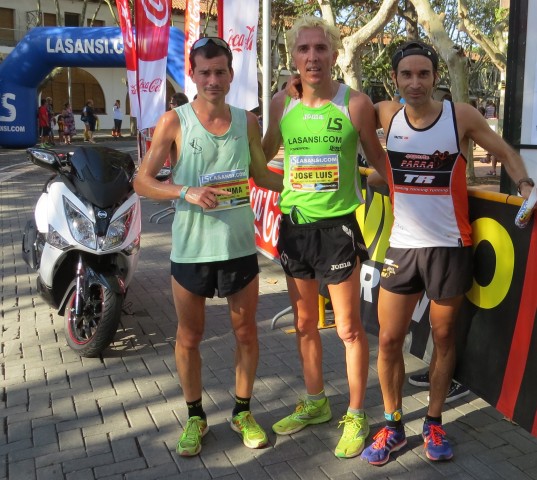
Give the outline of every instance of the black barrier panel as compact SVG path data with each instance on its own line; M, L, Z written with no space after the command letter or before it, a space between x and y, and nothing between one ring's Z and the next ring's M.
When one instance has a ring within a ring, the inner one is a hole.
M474 246L474 283L467 295L461 311L458 332L458 359L455 377L488 402L531 433L537 435L536 417L537 405L537 335L535 327L537 296L537 227L533 221L523 230L513 224L521 202L500 194L470 193L469 197L470 219L472 223ZM377 301L382 264L392 223L390 204L386 189L383 195L366 187L363 193L366 203L356 212L371 258L362 265L361 314L368 332L378 336ZM429 301L424 294L415 309L405 347L416 357L430 359L432 345L430 341ZM367 185L364 177L361 185Z

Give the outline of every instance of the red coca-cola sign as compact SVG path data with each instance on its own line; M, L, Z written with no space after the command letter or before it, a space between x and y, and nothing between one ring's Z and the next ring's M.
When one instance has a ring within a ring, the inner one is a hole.
M278 205L279 197L279 193L275 192L259 187L250 178L250 199L255 218L254 219L255 236L257 249L266 256L274 260L279 260L279 255L277 249L277 244L279 236L279 227L282 214ZM271 165L268 168L282 174L282 169Z
M160 78L157 78L149 82L142 79L139 80L139 91L142 92L149 92L147 93L159 92L164 81ZM130 86L131 91L132 95L137 93L137 88L136 84Z
M154 61L159 60L167 56L168 50L168 40L170 24L170 0L136 0L136 37L138 58L143 61Z

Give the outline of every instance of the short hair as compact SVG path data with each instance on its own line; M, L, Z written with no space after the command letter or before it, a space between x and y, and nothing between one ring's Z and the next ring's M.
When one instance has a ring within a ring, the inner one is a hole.
M172 95L170 99L170 103L177 106L180 106L184 104L189 103L189 100L187 96L182 92L177 92Z
M432 62L433 70L436 73L438 69L439 58L437 53L432 46L424 42L417 40L413 40L404 43L398 47L392 57L392 68L397 74L397 68L401 60L406 57L414 55L419 55L427 57Z
M332 48L335 50L342 48L341 38L339 29L335 26L329 24L325 19L310 15L306 15L296 21L287 33L287 41L290 52L294 50L297 38L301 30L307 28L314 28L318 27L323 30Z
M225 54L228 61L228 67L231 72L232 68L233 57L229 45L227 48L216 43L210 39L211 37L202 37L193 44L189 54L190 67L193 71L196 67L196 62L195 60L196 56L200 55L207 59L210 59ZM205 38L209 39L207 42L197 48L196 43ZM226 45L228 44L218 37L214 37L215 39L220 40Z

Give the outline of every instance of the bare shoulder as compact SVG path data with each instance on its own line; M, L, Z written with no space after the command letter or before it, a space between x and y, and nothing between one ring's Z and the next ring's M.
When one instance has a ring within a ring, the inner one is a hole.
M389 101L382 101L375 104L375 109L377 113L381 126L385 129L387 129L391 120L396 113L403 108L403 105L398 102L387 100Z
M488 126L484 117L477 109L468 103L456 102L454 105L454 111L458 129L461 136L465 136L466 131L481 127L483 128Z

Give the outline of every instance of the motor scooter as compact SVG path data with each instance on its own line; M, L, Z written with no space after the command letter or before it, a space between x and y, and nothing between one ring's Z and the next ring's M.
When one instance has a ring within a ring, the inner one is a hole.
M140 199L133 189L132 182L135 172L135 165L130 155L117 150L101 146L82 146L67 154L59 154L52 150L37 148L27 148L28 158L36 165L55 172L45 185L36 205L34 218L27 223L23 237L23 258L29 266L37 271L37 288L43 298L64 317L65 336L69 346L82 357L98 357L112 342L118 327L126 294L137 265L140 251L141 221Z

